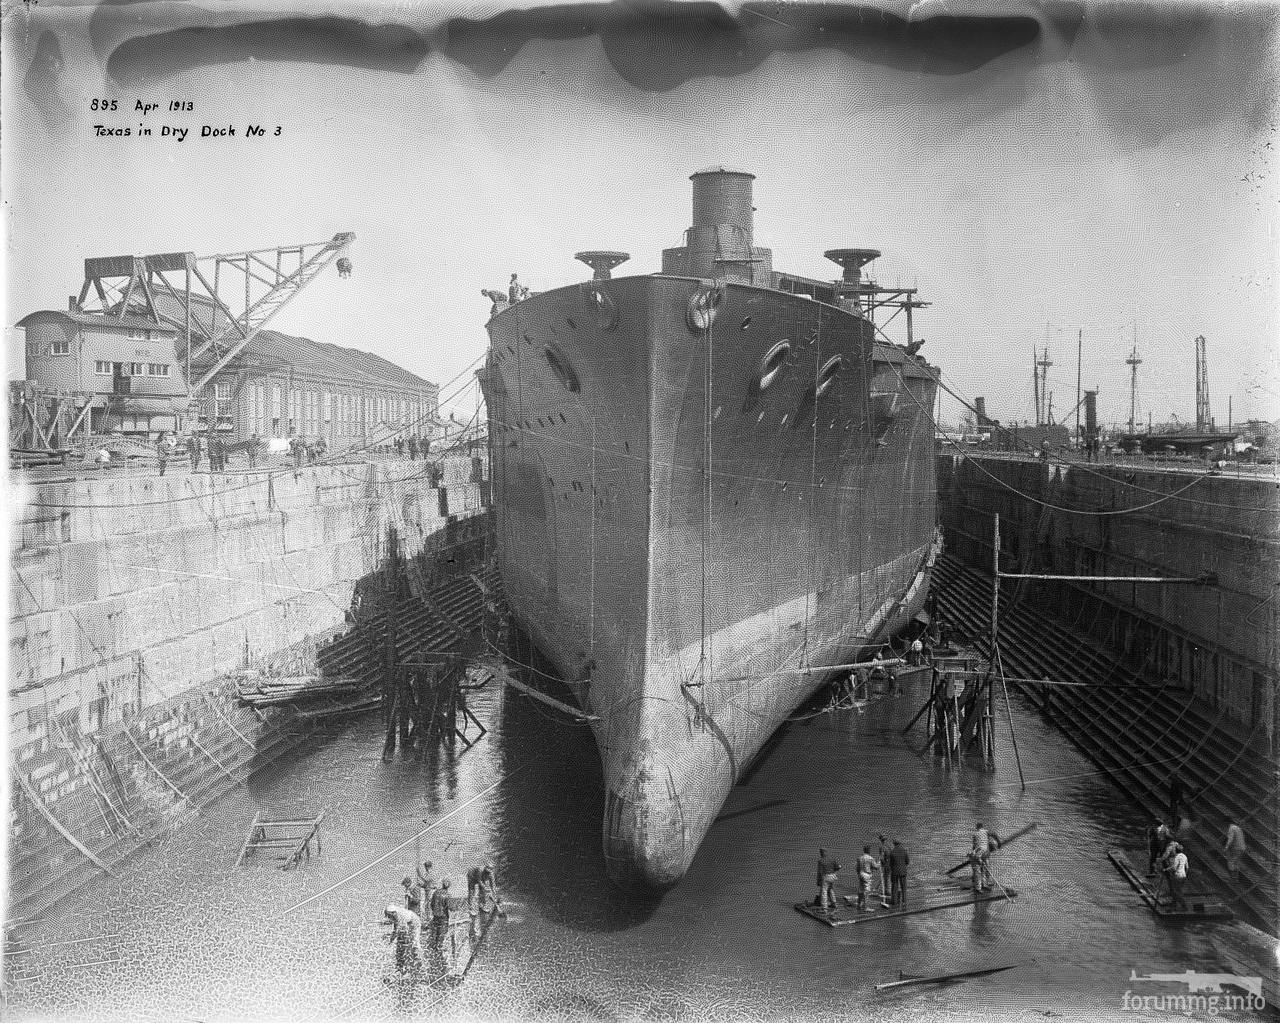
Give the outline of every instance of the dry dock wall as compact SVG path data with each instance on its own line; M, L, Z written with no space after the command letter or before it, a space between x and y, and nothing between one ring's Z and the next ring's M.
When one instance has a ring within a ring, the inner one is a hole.
M422 461L389 460L218 474L176 474L54 481L18 488L12 531L9 708L11 917L14 909L35 911L127 855L136 846L302 741L308 732L283 714L256 715L238 703L226 675L248 664L279 664L310 671L317 648L344 630L357 586L378 568L393 526L407 556L439 550L483 525L489 490L481 459L448 457L435 470Z
M1276 478L1261 475L1208 475L1201 469L1174 471L1131 464L1067 464L997 457L940 455L939 460L939 505L948 548L980 570L991 573L992 514L1001 515L1002 571L1052 574L1193 577L1216 572L1216 583L1204 586L1115 583L1047 582L1005 584L1002 593L1037 602L1095 638L1154 679L1173 680L1224 713L1260 748L1274 753L1280 740L1280 702L1276 698L1280 659L1280 605L1275 596L1280 573L1280 491Z

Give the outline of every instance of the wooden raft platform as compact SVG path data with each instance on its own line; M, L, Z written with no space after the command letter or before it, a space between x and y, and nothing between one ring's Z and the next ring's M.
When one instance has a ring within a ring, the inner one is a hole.
M1183 894L1188 907L1184 910L1175 909L1172 905L1161 902L1153 885L1133 866L1125 852L1119 849L1108 849L1107 855L1111 862L1153 912L1162 919L1181 921L1220 921L1233 919L1234 913L1209 893L1187 891Z
M868 900L869 908L863 912L852 908L839 910L830 915L811 903L800 903L793 906L797 911L830 927L837 927L903 917L945 909L1016 898L1018 894L1014 889L973 894L961 897L961 888L925 891L923 901L909 901L906 906L896 909L886 909L878 901Z
M311 853L311 842L315 842L317 854L321 851L320 826L324 818L323 811L319 816L307 818L265 818L257 814L249 828L235 865L239 866L252 853L256 855L259 849L275 850L275 853L265 858L283 861L280 869L295 869L304 857L309 860Z

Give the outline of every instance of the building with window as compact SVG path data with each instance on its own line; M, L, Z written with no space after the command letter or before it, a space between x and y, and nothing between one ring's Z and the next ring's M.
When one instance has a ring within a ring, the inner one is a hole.
M66 396L85 418L89 432L151 438L167 431L212 430L235 442L249 438L324 437L331 449L377 445L401 436L430 437L438 416L438 386L370 353L261 329L200 393L190 397L181 357L186 344L176 309L167 311L162 295L155 302L163 319L48 310L31 313L16 325L25 329L28 385L43 396Z

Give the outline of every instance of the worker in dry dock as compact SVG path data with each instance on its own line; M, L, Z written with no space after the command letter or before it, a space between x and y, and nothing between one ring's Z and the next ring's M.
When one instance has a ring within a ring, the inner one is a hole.
M1148 831L1149 864L1147 874L1155 874L1157 865L1172 837L1170 830L1160 818L1155 818L1152 826Z
M512 273L510 279L508 290L509 303L514 303L520 300L521 296L522 287L519 282L517 273Z
M430 901L432 920L432 945L436 948L443 948L445 936L448 930L449 922L449 895L450 881L446 878L441 883L440 887L435 890Z
M406 907L411 911L420 915L422 911L422 904L420 900L419 889L414 878L406 876L401 883L404 889L406 903Z
M880 883L881 905L887 908L890 904L890 893L891 865L890 856L892 849L892 845L888 839L882 832L877 835L878 846L877 850L880 868Z
M500 908L500 902L496 890L496 874L492 863L487 861L482 870L480 876L479 896L480 908L485 912Z
M1169 877L1173 908L1186 910L1187 906L1184 896L1184 890L1189 868L1189 860L1182 845L1178 844L1169 866Z
M162 436L156 441L155 448L159 471L159 476L163 477L166 471L169 457L169 449L166 436Z
M421 946L420 941L421 921L419 915L409 909L388 905L383 914L393 925L393 930L389 940L395 947L395 961L397 973L404 975L421 965Z
M431 899L440 884L439 880L434 871L433 861L427 859L416 871L417 878L421 893L420 897L425 912L430 909Z
M872 855L870 845L864 845L863 852L857 857L858 884L857 910L866 911L867 896L871 886L873 874L880 870L879 862Z
M891 904L895 906L905 906L907 880L907 872L910 862L910 858L907 850L900 840L894 838L890 856L891 880L892 891Z
M1246 852L1245 837L1243 831L1235 821L1231 820L1227 829L1224 850L1229 871L1233 880L1239 880L1241 862Z
M834 887L838 880L838 874L841 866L834 856L829 855L825 848L820 848L817 866L817 876L818 896L815 902L825 911L832 912L836 907L836 901Z
M992 883L992 878L989 867L990 843L990 836L983 823L980 821L976 823L972 839L970 858L973 892L988 891Z

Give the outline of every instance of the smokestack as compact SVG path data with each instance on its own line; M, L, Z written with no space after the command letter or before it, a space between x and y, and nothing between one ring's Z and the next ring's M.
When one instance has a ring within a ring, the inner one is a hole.
M1097 410L1096 406L1098 391L1094 390L1085 390L1084 395L1085 419L1085 437L1092 437L1097 432Z
M980 396L975 398L974 402L977 419L977 426L980 428L989 424L986 411L985 398Z
M753 248L753 174L716 165L689 176L692 183L692 223L686 234L684 247L664 251L663 272L705 278L727 278L753 282L758 275L766 284L772 258L768 250ZM763 264L759 271L755 264Z

